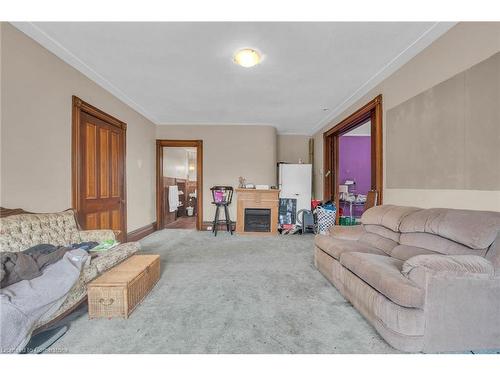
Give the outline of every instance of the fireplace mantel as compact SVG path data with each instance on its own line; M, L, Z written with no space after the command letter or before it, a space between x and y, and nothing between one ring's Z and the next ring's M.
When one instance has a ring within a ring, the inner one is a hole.
M237 194L237 210L236 233L242 234L277 235L279 195L280 190L276 189L247 189L240 188L236 189ZM270 232L251 232L245 231L245 209L263 209L271 209Z

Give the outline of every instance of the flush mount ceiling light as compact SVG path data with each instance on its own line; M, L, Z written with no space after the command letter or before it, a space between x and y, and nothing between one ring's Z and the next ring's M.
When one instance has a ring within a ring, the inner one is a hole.
M245 48L240 50L235 53L234 58L234 62L239 65L247 68L250 67L254 66L260 63L261 59L261 56L258 51L249 48Z

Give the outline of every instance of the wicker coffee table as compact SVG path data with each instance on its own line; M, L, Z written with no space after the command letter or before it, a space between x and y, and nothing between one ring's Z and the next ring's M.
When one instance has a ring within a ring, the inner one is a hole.
M105 273L88 284L88 294L89 316L91 319L96 318L110 318L117 317L128 318L131 313L144 298L149 293L160 277L160 255L134 255Z

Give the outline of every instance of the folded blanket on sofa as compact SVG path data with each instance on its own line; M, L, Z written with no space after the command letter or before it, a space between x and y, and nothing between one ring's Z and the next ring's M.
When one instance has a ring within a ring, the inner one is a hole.
M29 340L33 328L37 322L53 314L64 302L70 290L79 278L81 270L89 257L88 253L80 248L75 250L67 251L61 259L45 268L42 275L31 280L23 280L0 290L0 309L1 313L0 326L0 352L5 353L15 353L21 351Z

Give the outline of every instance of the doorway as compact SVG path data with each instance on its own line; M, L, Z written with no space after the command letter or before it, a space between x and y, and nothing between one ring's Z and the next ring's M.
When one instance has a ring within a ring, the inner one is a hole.
M77 216L79 224L86 230L97 229L111 229L118 232L117 239L122 242L126 241L126 205L125 162L126 124L78 98L73 95L72 142L72 204Z
M363 211L368 191L376 192L376 204L382 204L383 185L382 136L382 96L379 95L357 111L324 133L324 199L335 201L338 208L337 213L337 223L339 223L340 213L346 214L354 218L359 218Z
M203 213L202 206L202 140L157 140L157 192L156 196L157 206L157 223L158 229L196 229L201 230Z

